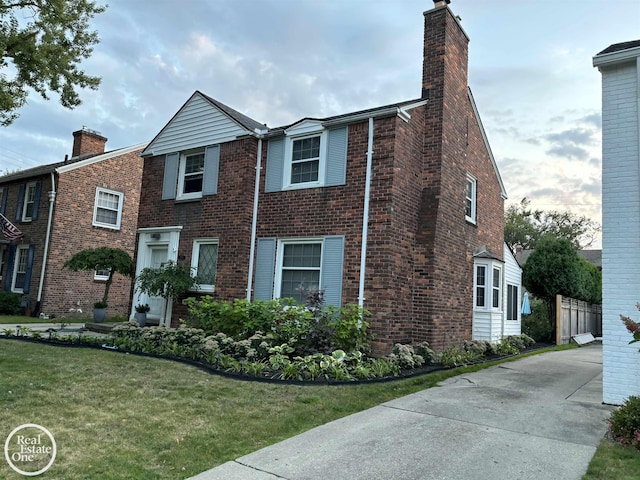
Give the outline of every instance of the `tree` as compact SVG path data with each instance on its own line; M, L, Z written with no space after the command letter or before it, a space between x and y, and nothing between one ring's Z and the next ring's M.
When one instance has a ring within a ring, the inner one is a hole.
M29 88L33 89L45 99L49 99L48 92L52 91L60 95L60 103L68 109L82 104L76 88L97 89L101 78L88 75L79 68L79 63L90 56L99 39L97 33L89 30L89 22L95 15L104 11L106 7L96 5L92 0L0 0L0 125L7 126L18 117L16 111L26 103Z
M136 278L136 285L139 292L152 296L161 296L165 301L165 322L169 299L177 297L190 290L198 287L199 278L192 275L194 269L190 266L172 261L169 261L156 268L144 268Z
M528 258L523 268L523 284L530 293L545 302L549 319L555 324L555 317L554 312L556 295L566 296L592 303L599 303L601 299L601 273L597 268L579 256L577 251L569 240L547 235L538 240L536 247Z
M109 271L109 275L105 285L105 289L102 301L105 305L108 303L108 295L113 279L113 274L118 273L128 277L132 277L134 272L134 266L133 261L128 253L121 249L108 247L101 247L94 249L86 249L76 253L62 266L72 271L86 271L105 270Z
M518 246L525 250L534 249L542 237L550 235L560 239L566 239L577 249L589 247L593 244L600 229L599 224L585 216L579 216L567 211L556 210L550 211L534 210L530 209L530 201L525 197L516 205L509 206L505 213L504 241L514 251Z

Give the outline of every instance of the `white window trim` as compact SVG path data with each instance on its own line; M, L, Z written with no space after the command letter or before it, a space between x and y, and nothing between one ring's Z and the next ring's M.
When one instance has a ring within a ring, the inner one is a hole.
M28 222L32 221L33 213L33 208L35 208L35 194L37 187L37 182L30 182L25 185L24 194L22 210L22 222ZM27 218L27 212L29 201L28 203L29 192L30 188L33 188L34 194L34 200L32 210L32 215Z
M517 284L507 283L506 299L507 306L505 310L505 320L512 322L517 322L519 318L521 288ZM512 319L509 318L510 311L508 301L508 294L510 287L515 288L515 294L513 300L515 307L516 317Z
M124 199L124 193L100 187L96 187L96 193L94 203L94 209L92 225L94 226L112 229L116 230L120 230L121 226L122 215ZM119 197L117 214L116 225L97 221L98 208L102 208L107 209L103 207L99 207L98 202L99 197L101 193L112 194Z
M15 256L13 262L12 282L11 283L11 291L15 293L24 293L23 288L16 288L15 286L16 282L16 278L18 274L18 268L21 250L26 251L27 259L28 264L28 259L29 245L17 245L15 252Z
M203 195L202 190L199 192L183 193L186 167L186 160L188 156L200 154L205 155L205 149L199 148L197 149L185 151L180 153L178 175L178 183L176 195L176 200L189 200L202 198ZM204 169L203 171L203 189L204 187ZM205 162L206 164L206 157Z
M470 223L476 224L477 220L477 179L473 176L467 173L465 184L465 220ZM467 182L471 182L473 186L472 191L472 196L470 199L467 195ZM467 200L471 200L471 216L466 215L466 204Z
M3 279L3 272L5 268L5 257L7 250L6 245L2 244L1 246L0 244L0 281L4 280Z
M503 308L503 297L504 293L503 288L503 277L504 273L503 264L498 261L482 261L484 262L474 261L473 276L473 302L474 310L481 311L502 312ZM484 306L477 306L477 271L478 267L484 267L486 272L485 276L484 293ZM493 292L495 288L493 280L494 273L494 269L499 271L500 278L498 295L499 303L499 307L493 307Z
M318 238L307 238L285 239L278 240L277 246L276 263L276 269L274 281L274 293L273 298L281 298L282 275L284 254L285 245L300 244L321 244L321 254L319 272L319 284L322 279L322 271L323 259L325 250L324 245L324 241L322 237ZM321 284L318 288L322 288Z
M318 187L323 186L325 182L325 175L327 158L328 138L328 132L325 130L314 130L316 131L307 132L303 134L287 136L285 144L285 156L283 172L284 177L283 185L283 189L300 189ZM315 137L320 135L320 145L318 171L318 181L299 183L291 183L293 146L294 141Z
M198 274L198 265L200 246L203 245L209 245L213 244L218 245L219 250L219 239L215 238L201 238L199 239L195 239L193 243L191 265L195 276ZM211 293L215 292L215 285L207 284L199 284L198 288L193 291ZM217 280L217 274L218 266L216 262L216 282Z
M105 270L94 270L94 280L97 281L107 281L109 278L109 274L105 275L98 273Z

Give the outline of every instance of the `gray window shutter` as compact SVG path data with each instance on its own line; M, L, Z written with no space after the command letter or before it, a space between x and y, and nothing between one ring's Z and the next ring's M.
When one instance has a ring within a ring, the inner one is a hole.
M324 292L324 299L326 304L340 307L342 300L343 255L345 236L328 236L324 238L323 245L321 273L321 288Z
M206 147L205 153L203 183L203 195L210 195L217 194L218 188L219 167L220 157L220 149L219 145Z
M7 260L6 265L4 288L5 291L10 291L12 282L13 272L15 260L15 256L17 247L15 244L10 244L9 247Z
M23 289L23 293L25 294L29 293L32 274L33 265L35 252L35 245L31 244L29 247L27 258L27 267L25 275L25 283Z
M41 192L42 183L43 182L39 181L36 184L36 188L34 198L34 203L32 213L32 220L34 221L38 219L39 206L40 202Z
M268 143L267 164L266 169L265 192L271 192L280 191L282 188L284 161L284 138L280 138L278 139L270 139Z
M257 300L268 300L272 299L273 293L273 287L275 268L276 238L260 238L257 243L255 275L254 292L253 298Z
M165 159L164 174L162 192L162 200L172 199L176 199L176 195L179 161L179 153L172 153L166 155Z
M330 130L329 129L328 136L327 161L326 162L325 185L329 186L342 185L346 184L347 145L348 141L347 126Z
M26 185L22 183L19 187L18 199L17 204L15 220L18 221L22 221L22 218L24 201Z

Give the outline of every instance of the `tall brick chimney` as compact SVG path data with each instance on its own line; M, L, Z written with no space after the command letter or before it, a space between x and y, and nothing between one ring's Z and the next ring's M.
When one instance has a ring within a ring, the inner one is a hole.
M417 240L421 242L433 242L436 234L436 226L443 213L440 204L443 185L453 185L451 177L451 166L459 162L466 155L465 146L469 114L469 104L467 80L468 52L468 38L457 19L448 7L449 0L434 0L434 8L424 12L424 36L422 98L428 99L425 114L423 189ZM455 198L449 194L448 198Z
M74 142L73 144L72 157L76 157L89 154L97 155L98 154L104 153L107 140L108 139L97 132L84 127L80 130L73 132Z

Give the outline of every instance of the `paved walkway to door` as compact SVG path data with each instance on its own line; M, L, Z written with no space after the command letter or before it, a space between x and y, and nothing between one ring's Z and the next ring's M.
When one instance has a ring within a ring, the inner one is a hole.
M607 428L607 421L612 407L602 405L602 350L600 345L590 345L581 348L540 354L449 379L436 387L394 400L362 412L334 421L227 463L196 476L191 480L321 480L456 479L483 478L495 480L580 480Z

